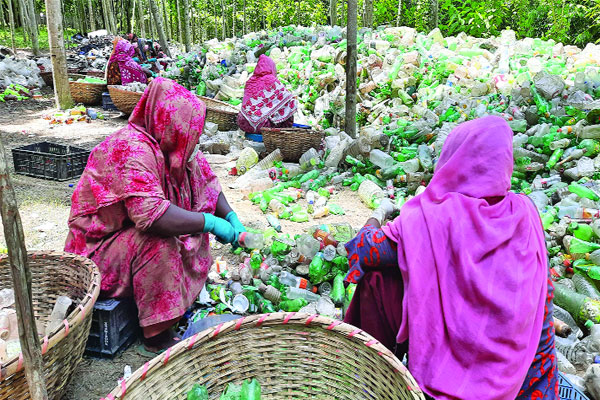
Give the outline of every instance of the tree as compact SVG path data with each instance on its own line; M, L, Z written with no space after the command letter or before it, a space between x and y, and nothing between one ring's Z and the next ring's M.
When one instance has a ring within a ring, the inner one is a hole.
M56 106L61 109L67 109L73 107L73 101L71 96L68 77L62 20L61 5L59 0L45 0L49 43L51 57L53 69L53 78Z
M225 8L225 4L224 0L221 0L222 16L222 37L223 41L227 36L226 35L226 21Z
M189 15L190 15L189 4L189 0L183 0L183 24L184 30L183 34L184 38L185 51L188 52L191 50L190 26Z
M402 12L402 0L399 0L398 5L397 16L396 21L396 25L397 27L401 26Z
M166 0L161 0L163 10L165 31L167 38L172 40L174 38L171 34L170 24L167 22L169 21L167 11L166 4Z
M38 335L33 307L32 296L31 274L28 264L23 229L18 209L16 196L9 176L7 159L4 147L0 141L0 189L1 213L7 247L15 298L19 336L24 363L25 374L29 388L30 396L32 400L46 400L48 397L45 385L42 353Z
M431 0L430 21L430 27L432 30L438 27L438 22L439 24L438 17L439 7L438 0Z
M330 22L331 26L333 26L337 25L337 1L335 0L330 0Z
M90 25L90 30L92 31L96 31L95 13L94 15L94 13L92 0L88 0L89 15Z
M13 4L12 0L8 0L8 7L9 21L11 37L11 42L14 55L15 53L16 55L15 36L15 24L14 17Z
M346 70L346 90L345 113L345 131L350 137L355 138L357 134L356 129L356 103L357 81L357 0L348 0L347 13L347 47Z
M29 32L32 44L32 50L34 55L37 56L39 55L39 51L38 30L34 0L24 0L23 5L24 5L23 10L25 14L25 18Z
M363 25L366 27L372 28L373 26L373 0L364 0L364 21Z
M161 15L155 0L149 0L150 10L153 17L154 24L156 28L158 35L160 44L166 54L171 57L170 51L168 47L168 43L164 28L164 26Z
M246 28L246 0L243 0L243 35L245 35L247 33Z
M177 23L178 29L178 33L177 37L179 42L183 42L184 41L181 20L181 15L182 15L181 11L180 2L182 0L176 0Z
M143 0L139 0L137 4L138 4L137 8L138 12L138 16L140 23L140 33L142 38L146 36L145 16L143 12L143 8L142 6Z

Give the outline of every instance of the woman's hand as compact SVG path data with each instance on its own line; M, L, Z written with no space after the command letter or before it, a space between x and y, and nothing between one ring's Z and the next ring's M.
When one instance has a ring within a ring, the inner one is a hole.
M212 233L216 236L218 241L222 243L233 243L237 241L237 236L236 232L231 223L223 219L207 213L203 213L204 219L204 225L203 232L207 233L208 232Z
M233 243L237 248L238 244L239 246L238 241L239 236L242 232L246 232L246 228L244 226L239 220L236 213L234 211L230 211L226 216L226 221L227 221L231 224L235 231L236 237L235 242Z
M385 197L381 202L379 206L369 218L378 221L380 226L384 224L382 223L389 218L397 209L397 208L391 200Z

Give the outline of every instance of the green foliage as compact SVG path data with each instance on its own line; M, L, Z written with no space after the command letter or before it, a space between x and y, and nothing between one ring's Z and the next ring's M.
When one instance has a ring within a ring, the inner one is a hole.
M19 27L15 31L15 46L18 48L26 48L30 46L30 42L25 40L23 32L23 29ZM48 34L45 26L40 26L39 33L39 41L40 49L49 49ZM12 44L11 43L10 30L7 28L0 28L0 45L2 45L10 48ZM65 44L67 39L72 36L77 32L73 29L66 29L65 32Z

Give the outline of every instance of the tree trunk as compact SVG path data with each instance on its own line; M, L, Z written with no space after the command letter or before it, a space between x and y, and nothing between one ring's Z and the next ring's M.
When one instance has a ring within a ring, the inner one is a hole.
M16 54L15 37L15 25L14 16L13 5L12 0L8 0L8 10L9 20L11 39L12 49L14 54Z
M111 28L110 24L109 15L108 17L109 10L107 2L109 0L101 0L102 8L102 12L104 23L104 29L108 31L109 35L114 33Z
M335 0L330 0L330 22L331 26L336 26L337 24L337 1Z
M431 5L430 3L431 8L431 12L430 13L431 17L430 22L430 29L432 30L438 27L438 15L439 5L438 0L431 0Z
M357 134L356 123L356 113L357 69L357 0L348 0L347 22L347 48L346 71L346 91L345 114L345 131L350 137L355 138Z
M27 43L29 41L28 28L26 19L26 15L24 3L24 0L17 0L17 6L18 4L17 10L22 29L24 43Z
M140 32L141 36L139 36L143 38L147 35L146 34L145 15L144 15L142 6L143 0L139 0L137 4L138 17L140 22Z
M95 13L94 15L94 13L92 0L88 0L89 17L90 29L92 31L96 31Z
M222 16L222 39L224 40L226 37L226 21L225 8L225 4L224 0L221 0Z
M172 40L174 38L171 34L170 25L168 22L169 21L167 11L166 4L166 0L161 0L164 18L165 33L168 40Z
M246 35L246 0L243 0L243 35Z
M373 26L373 0L364 0L364 24L362 24L366 27L372 28Z
M67 68L62 19L59 0L45 0L50 53L53 67L53 81L57 107L61 109L67 109L74 106L70 91Z
M214 28L214 37L217 38L218 38L217 16L217 0L213 0L213 10Z
M119 32L117 24L117 22L114 4L113 0L108 0L110 9L110 13L109 16L111 20L111 23L113 31L116 35Z
M33 400L44 400L48 399L45 383L41 348L38 336L32 301L32 279L27 258L23 229L18 209L16 196L10 180L7 159L3 145L0 141L0 188L1 214L7 246L16 306L19 337L24 363L25 374L29 388L30 395Z
M177 37L179 42L182 43L184 42L184 38L181 21L182 17L181 8L182 8L180 4L181 0L176 0L177 23L177 30L178 28Z
M399 0L398 7L397 15L396 24L397 27L401 26L402 14L402 0Z
M182 0L183 4L183 27L184 33L183 31L185 50L188 53L191 49L190 24L189 17L190 19L189 0Z
M37 23L35 3L34 0L25 0L28 12L28 16L30 32L32 43L32 50L35 57L39 55L38 27Z
M131 8L132 12L129 24L131 28L131 32L133 33L138 30L138 24L136 23L137 5L137 0L133 0L133 2Z
M149 0L150 9L158 35L160 44L163 50L167 56L171 57L170 51L169 51L167 38L164 29L164 27L161 15L155 0Z
M233 37L237 37L236 32L236 22L237 4L237 0L232 0L233 4L232 13L232 35Z

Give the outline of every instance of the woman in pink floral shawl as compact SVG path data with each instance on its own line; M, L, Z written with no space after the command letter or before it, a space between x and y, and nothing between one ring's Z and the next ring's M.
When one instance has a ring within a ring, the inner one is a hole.
M125 85L129 83L136 82L147 83L148 79L147 76L149 72L133 60L135 53L135 47L128 41L118 37L113 41L114 47L113 52L110 57L108 63L106 75L108 85Z
M241 111L238 115L238 125L240 129L247 133L258 133L262 127L291 127L293 124L293 116L297 108L297 102L292 93L287 90L277 78L277 70L274 61L265 55L261 55L253 74L247 82L245 88Z
M171 327L195 300L204 285L212 261L209 249L208 231L223 243L235 243L240 232L245 230L223 195L219 182L202 154L197 152L197 143L203 129L206 111L205 105L195 96L174 81L158 78L150 84L130 118L128 125L110 136L92 151L85 170L73 195L69 226L70 230L64 250L88 257L97 263L102 275L101 296L114 298L133 297L138 307L140 325L143 329L146 348L152 352L173 344L174 336Z

